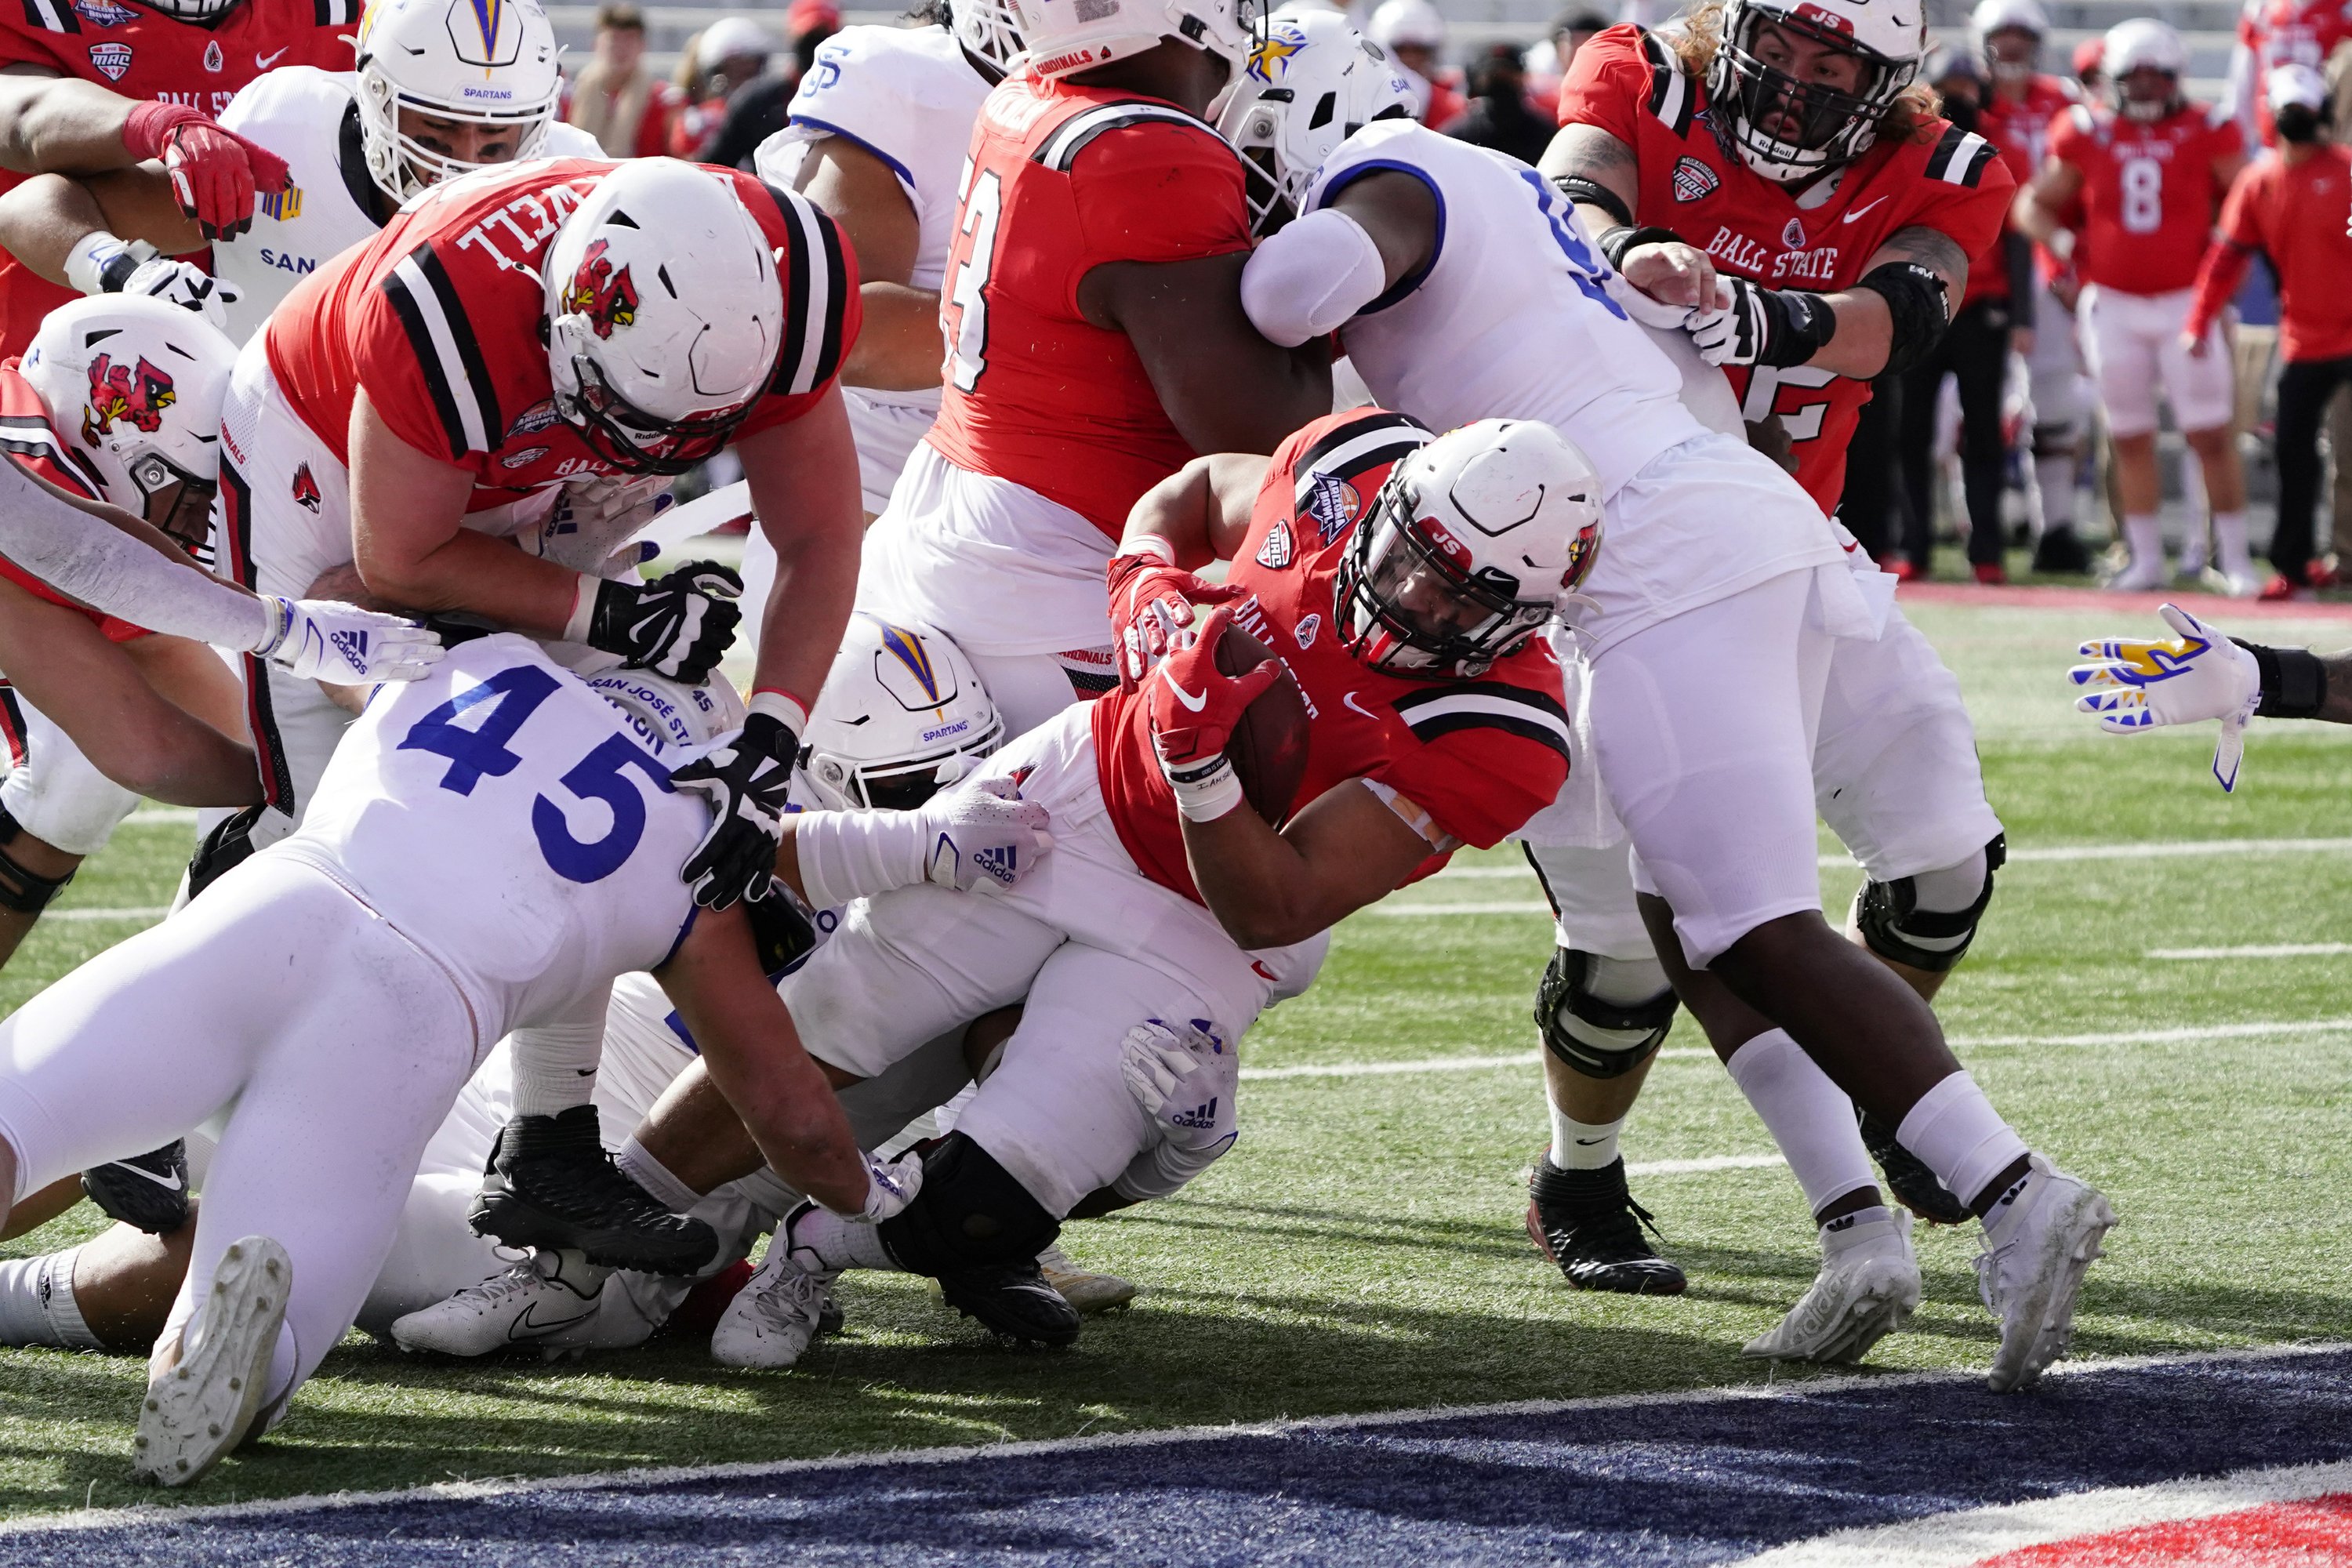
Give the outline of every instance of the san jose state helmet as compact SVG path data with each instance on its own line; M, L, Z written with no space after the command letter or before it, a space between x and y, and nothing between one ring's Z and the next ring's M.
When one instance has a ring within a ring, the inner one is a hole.
M536 0L374 0L364 12L359 35L355 89L363 153L372 180L396 202L404 202L434 184L481 166L433 151L400 131L399 117L404 109L436 119L513 129L517 138L515 161L536 157L555 115L562 86L552 25Z
M1415 100L1412 86L1381 51L1359 35L1341 14L1318 11L1276 18L1249 50L1216 128L1242 153L1253 233L1263 238L1277 231L1297 216L1298 203L1324 162L1353 133L1372 121L1412 116Z
M1004 740L1004 724L965 655L944 635L921 624L890 621L862 612L853 616L806 726L800 764L803 784L824 807L839 810L910 809L969 773Z

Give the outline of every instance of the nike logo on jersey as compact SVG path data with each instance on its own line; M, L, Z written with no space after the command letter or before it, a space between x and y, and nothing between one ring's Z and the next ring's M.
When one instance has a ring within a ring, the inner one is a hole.
M1885 195L1843 215L1842 220L1843 224L1851 224L1858 220L1874 208L1887 199Z
M289 51L287 47L266 56L257 53L256 58L257 68L265 71L270 69Z
M186 1180L184 1173L175 1171L168 1176L154 1173L127 1162L112 1162L114 1169L139 1176L168 1191L178 1192L186 1189Z
M1351 689L1343 695L1343 704L1362 716L1378 721L1380 716L1357 702L1355 690Z

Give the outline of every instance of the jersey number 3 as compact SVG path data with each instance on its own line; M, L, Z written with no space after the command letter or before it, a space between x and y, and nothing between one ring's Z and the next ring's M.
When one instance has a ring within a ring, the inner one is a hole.
M1002 185L997 173L985 171L971 180L969 162L966 165L968 186L963 195L959 226L961 258L955 264L952 282L942 308L941 325L948 350L947 377L959 391L971 393L986 366L987 304L982 293L991 275L1002 201Z

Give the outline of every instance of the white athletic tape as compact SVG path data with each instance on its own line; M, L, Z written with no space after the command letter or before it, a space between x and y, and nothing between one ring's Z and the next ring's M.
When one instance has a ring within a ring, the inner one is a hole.
M711 491L691 502L669 508L649 522L630 542L657 544L659 554L669 554L688 540L711 532L733 521L752 517L748 480L739 480Z

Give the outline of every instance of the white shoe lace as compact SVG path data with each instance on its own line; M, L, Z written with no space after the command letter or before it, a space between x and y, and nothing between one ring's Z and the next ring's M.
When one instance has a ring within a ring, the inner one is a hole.
M782 1333L803 1325L814 1331L831 1277L806 1273L786 1261L776 1265L770 1279L753 1281L751 1306L767 1330Z
M495 1311L507 1297L543 1282L534 1258L515 1264L500 1274L454 1293L446 1301L451 1307L461 1303L481 1312Z

